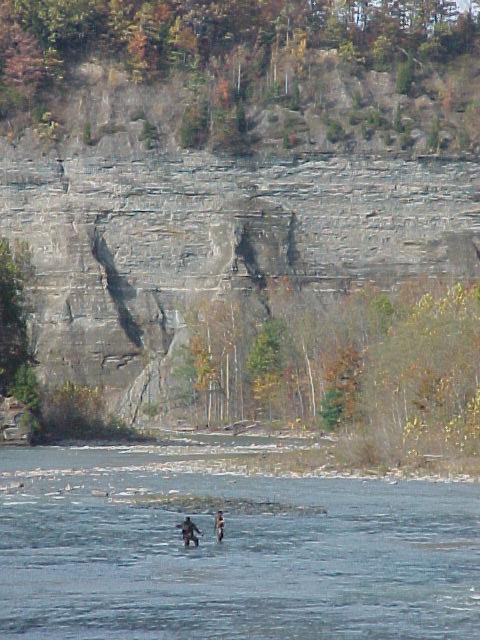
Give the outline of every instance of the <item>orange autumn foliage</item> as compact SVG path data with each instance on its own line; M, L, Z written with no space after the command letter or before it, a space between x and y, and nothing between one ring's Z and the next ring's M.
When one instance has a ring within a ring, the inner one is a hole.
M324 374L327 390L337 390L342 392L344 404L343 410L343 414L346 419L351 419L355 412L359 387L359 379L362 368L362 360L360 352L352 346L341 347L335 354L326 357L324 364Z

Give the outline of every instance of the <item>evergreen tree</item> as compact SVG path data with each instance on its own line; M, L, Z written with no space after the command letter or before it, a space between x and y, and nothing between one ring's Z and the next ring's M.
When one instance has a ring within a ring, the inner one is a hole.
M22 269L23 253L19 250L19 255L14 256L8 241L0 238L0 393L4 392L7 385L11 380L14 373L20 365L27 360L26 312L24 290L24 273Z

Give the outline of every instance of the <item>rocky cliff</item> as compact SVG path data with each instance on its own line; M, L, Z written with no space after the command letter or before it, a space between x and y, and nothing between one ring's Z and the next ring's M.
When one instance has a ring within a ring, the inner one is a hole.
M200 292L213 298L240 287L255 296L268 279L288 275L325 296L370 281L387 288L406 278L422 275L447 279L476 278L480 273L480 164L466 161L381 159L325 155L269 161L221 159L203 153L143 152L130 146L127 132L109 134L107 147L99 147L59 158L51 151L42 157L25 142L19 148L4 145L0 177L0 235L29 241L37 276L34 295L36 300L32 331L36 355L44 379L52 382L70 379L107 388L110 404L132 421L138 417L141 404L161 399L170 356L185 337L183 318L193 297Z

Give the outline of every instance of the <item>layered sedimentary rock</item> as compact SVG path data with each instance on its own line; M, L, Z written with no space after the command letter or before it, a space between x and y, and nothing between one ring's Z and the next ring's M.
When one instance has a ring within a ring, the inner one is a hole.
M233 288L258 289L270 278L289 276L325 295L344 291L370 280L386 289L409 277L477 278L479 274L480 228L479 164L472 162L414 161L324 156L313 158L262 161L221 159L204 154L117 153L126 143L121 134L112 137L108 157L102 157L101 148L71 157L28 157L28 152L5 148L0 174L0 235L29 241L36 273L32 337L43 377L50 382L68 379L106 387L110 404L134 421L142 403L161 398L165 362L184 337L183 317L192 298L200 292L213 298Z

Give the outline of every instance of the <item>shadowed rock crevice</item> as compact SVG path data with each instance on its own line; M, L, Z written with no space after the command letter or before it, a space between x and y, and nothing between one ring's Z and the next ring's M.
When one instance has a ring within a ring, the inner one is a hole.
M140 348L144 345L142 339L143 331L132 316L126 304L126 300L133 300L136 296L136 291L128 282L126 278L119 274L115 264L113 256L104 239L95 228L92 246L92 254L95 259L103 268L105 272L107 281L107 289L116 309L119 323L124 332L127 337L136 347Z
M288 226L287 241L287 264L290 268L295 269L300 256L299 252L296 245L296 235L295 231L296 221L296 217L293 212L290 217L290 221Z
M164 355L168 354L170 348L175 336L175 329L169 325L167 315L160 299L160 293L157 291L152 292L152 296L158 309L158 314L156 319L160 327L162 334L162 350Z
M249 233L249 225L245 224L241 230L240 239L235 248L235 252L236 258L241 260L244 264L248 274L257 288L260 290L264 290L267 284L265 275L260 269L257 258L256 250Z

